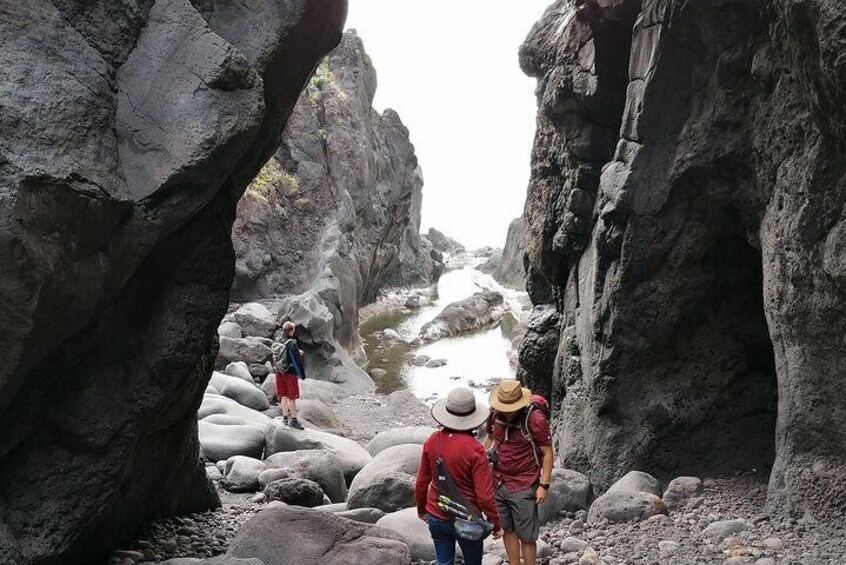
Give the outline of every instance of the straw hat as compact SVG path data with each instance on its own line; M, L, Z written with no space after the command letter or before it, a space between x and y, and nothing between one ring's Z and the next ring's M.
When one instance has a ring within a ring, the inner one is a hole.
M491 407L498 411L507 413L517 411L528 405L531 401L532 394L530 389L521 386L519 381L511 379L504 379L493 389L490 395L490 403Z
M432 408L432 417L444 427L459 431L467 431L479 427L488 417L488 408L476 402L475 396L470 389L462 387L451 390L446 398L437 401Z

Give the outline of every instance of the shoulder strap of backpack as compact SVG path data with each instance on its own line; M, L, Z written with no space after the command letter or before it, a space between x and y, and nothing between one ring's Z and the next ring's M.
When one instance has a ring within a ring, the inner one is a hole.
M525 416L522 421L521 426L522 433L531 446L533 455L537 466L541 466L538 447L535 441L530 428L530 418L532 413L536 407L532 402L527 407Z
M435 471L433 479L433 483L436 491L440 494L444 495L467 509L470 514L475 518L480 518L481 514L478 508L467 501L458 488L448 470L444 459L441 453L441 438L444 431L440 430L436 439L437 447L437 455L435 463Z

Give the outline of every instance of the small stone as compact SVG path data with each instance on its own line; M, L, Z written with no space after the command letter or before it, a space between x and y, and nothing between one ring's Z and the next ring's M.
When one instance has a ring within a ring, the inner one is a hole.
M776 565L776 561L774 559L770 558L760 558L754 562L754 565Z
M266 498L266 495L262 492L255 494L251 499L251 503L261 503L265 502Z
M593 548L587 547L584 551L581 557L578 562L579 565L602 565L599 557Z
M580 539L573 537L566 537L558 546L560 550L564 553L577 553L583 551L588 545L588 543Z
M704 536L719 542L730 536L739 533L752 527L750 523L745 520L736 519L732 520L716 521L708 525L703 532Z
M191 544L191 540L190 537L182 535L178 535L176 539L178 545L181 546L186 546Z
M171 553L175 551L179 547L175 538L169 538L162 543L162 548L166 552Z
M781 550L784 546L784 542L779 538L771 537L764 540L764 545L768 548L774 550Z
M672 554L676 552L680 548L680 544L676 542L669 540L663 540L658 543L659 552L663 554Z
M571 523L569 528L569 532L573 534L578 534L583 531L585 526L582 520L577 519Z

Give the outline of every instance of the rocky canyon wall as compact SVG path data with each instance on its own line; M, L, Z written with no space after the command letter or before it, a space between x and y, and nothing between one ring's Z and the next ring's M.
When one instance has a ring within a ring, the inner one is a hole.
M535 303L555 312L560 323L537 323L537 339L527 339L520 355L545 360L532 377L554 396L559 451L565 465L586 472L602 487L632 468L668 475L771 468L769 509L779 515L843 516L846 508L846 395L842 394L846 361L846 63L846 6L833 0L612 0L559 0L537 22L520 51L521 67L538 81L538 116L531 177L525 211L530 292Z
M423 179L409 134L396 112L389 109L380 114L372 106L377 84L376 72L355 31L346 32L339 46L325 59L297 103L279 149L241 199L233 231L233 240L237 258L232 300L245 301L303 294L316 295L333 316L334 334L340 344L354 352L358 347L358 308L375 299L379 290L388 286L429 285L436 281L441 272L440 254L419 234Z
M235 260L230 235L238 198L279 144L281 133L301 90L321 57L339 42L346 11L346 1L273 0L250 3L250 8L228 0L95 0L87 3L68 0L0 0L0 322L0 544L0 564L75 563L95 561L103 552L131 534L140 522L153 516L202 509L219 503L198 458L196 413L217 351L216 328L227 307Z

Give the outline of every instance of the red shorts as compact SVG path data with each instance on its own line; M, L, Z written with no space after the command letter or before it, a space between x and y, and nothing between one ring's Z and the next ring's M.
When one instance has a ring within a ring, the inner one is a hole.
M285 398L295 400L300 397L299 382L299 377L295 374L287 373L281 374L283 373L275 373L276 391L277 395L280 399Z

